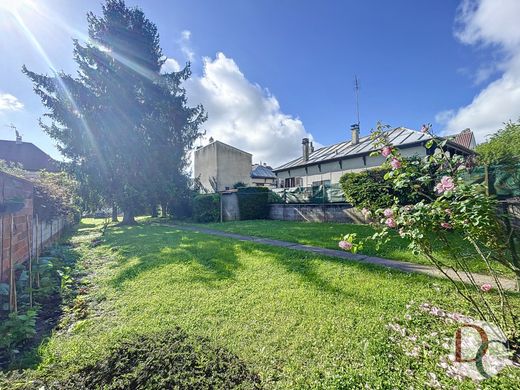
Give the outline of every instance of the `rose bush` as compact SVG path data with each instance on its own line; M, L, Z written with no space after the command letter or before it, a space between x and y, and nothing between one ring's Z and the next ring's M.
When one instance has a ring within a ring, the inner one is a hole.
M507 334L513 348L518 349L519 339L516 314L512 310L494 267L497 262L505 266L516 275L517 285L520 284L520 259L516 245L518 234L505 217L499 215L496 201L488 196L482 184L466 184L461 177L468 167L468 162L463 156L453 155L447 151L445 139L437 138L432 134L430 125L424 125L420 131L431 136L425 146L431 153L421 159L405 159L389 141L386 135L387 126L379 124L372 134L372 138L380 149L372 154L385 156L386 162L383 167L389 169L384 177L386 186L389 182L393 190L405 190L418 200L411 204L401 204L395 199L382 208L374 209L363 208L364 216L370 216L377 231L370 239L381 245L391 239L389 234L393 229L402 237L409 239L409 245L412 250L425 256L447 277L452 281L455 288L472 306L477 314L482 320L495 323ZM462 282L466 280L475 281L465 260L470 255L459 248L453 248L448 235L459 234L468 242L473 250L471 256L478 255L486 265L495 283L481 286L473 282L471 288ZM440 246L455 259L457 267L450 267L436 257L433 250L434 240L436 246ZM362 248L363 242L357 241L355 235L345 235L341 247L355 252ZM492 289L500 294L500 305L493 305L485 295ZM446 271L449 267L453 270L457 278L452 278Z

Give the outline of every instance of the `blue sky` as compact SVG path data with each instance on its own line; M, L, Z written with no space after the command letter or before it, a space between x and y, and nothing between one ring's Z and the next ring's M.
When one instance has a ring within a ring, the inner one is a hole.
M367 134L378 120L397 126L417 128L424 122L432 122L438 131L454 132L471 126L481 140L508 119L518 119L520 113L520 77L516 69L519 50L520 33L512 16L520 11L517 0L433 1L398 0L388 1L311 1L283 0L241 1L237 0L203 1L127 0L127 5L139 5L158 27L164 54L170 58L168 65L171 70L191 59L195 77L186 85L191 104L204 103L210 118L205 126L208 135L252 152L255 158L275 165L299 154L302 136L310 135L318 144L324 145L349 139L349 126L356 121L353 85L354 74L361 80L360 105L362 134ZM50 66L70 72L75 70L72 60L72 38L82 38L86 31L86 11L100 12L100 1L82 0L34 0L1 0L7 4L26 1L28 4L0 8L0 50L3 55L0 76L0 138L13 139L12 131L3 125L14 123L27 141L33 142L55 157L60 157L51 141L39 128L38 119L44 111L29 82L19 71L23 64L38 72L50 71ZM26 30L14 18L13 9L18 12ZM496 3L503 3L497 12Z

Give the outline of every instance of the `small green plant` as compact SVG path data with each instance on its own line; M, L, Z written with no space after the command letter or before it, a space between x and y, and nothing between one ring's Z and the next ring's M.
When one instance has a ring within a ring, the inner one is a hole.
M15 355L19 353L18 348L22 343L31 338L36 334L35 327L36 323L37 309L33 308L28 310L23 314L13 312L9 313L6 319L2 320L0 323L0 362L5 363L11 360Z

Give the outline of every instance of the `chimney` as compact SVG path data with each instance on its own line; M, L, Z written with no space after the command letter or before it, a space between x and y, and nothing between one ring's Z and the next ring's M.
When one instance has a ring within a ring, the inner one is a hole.
M351 131L352 135L351 142L352 145L355 145L359 143L359 134L360 130L359 128L359 124L355 124L351 125Z
M16 144L22 144L22 137L16 129Z
M304 138L302 139L303 153L303 159L304 161L308 161L310 152L310 147L309 140L308 138Z

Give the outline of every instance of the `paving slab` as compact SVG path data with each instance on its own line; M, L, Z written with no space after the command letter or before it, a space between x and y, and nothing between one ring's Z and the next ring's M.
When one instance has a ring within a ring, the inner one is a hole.
M348 252L320 247L289 242L278 240L244 235L190 225L185 225L165 224L155 223L156 225L174 227L179 229L227 238L235 239L241 241L252 242L272 246L313 253L326 256L365 263L373 264L390 268L405 272L426 274L435 277L446 279L446 274L455 279L458 279L456 272L452 269L448 268L443 268L443 272L433 266L419 264L359 254L355 254ZM478 286L486 283L496 285L496 282L492 276L488 275L473 273L471 276ZM505 278L499 278L500 283L505 290L516 291L516 280ZM464 282L470 283L470 278L462 272L458 274Z

